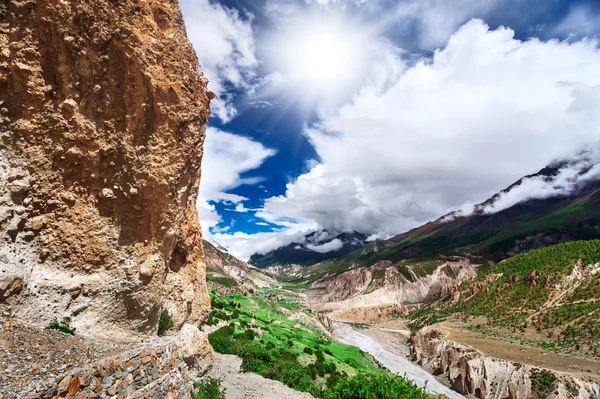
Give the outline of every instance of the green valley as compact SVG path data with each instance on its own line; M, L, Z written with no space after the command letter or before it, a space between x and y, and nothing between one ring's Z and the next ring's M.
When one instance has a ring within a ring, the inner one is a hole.
M318 398L331 399L388 398L392 397L413 398L432 398L437 396L428 394L419 386L380 367L372 357L358 348L333 341L329 336L327 328L317 322L307 310L302 310L294 300L272 301L267 298L278 294L276 289L256 289L255 294L223 294L216 291L211 292L212 309L208 323L215 330L208 334L209 341L218 353L238 355L243 360L241 368L243 372L255 372L267 378L277 380L296 390L307 392Z

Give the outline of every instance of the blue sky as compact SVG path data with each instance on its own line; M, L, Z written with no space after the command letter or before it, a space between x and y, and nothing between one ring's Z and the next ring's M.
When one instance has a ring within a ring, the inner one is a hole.
M336 0L180 0L189 35L216 98L212 103L213 112L207 135L198 208L205 236L216 240L241 259L282 246L313 230L358 230L375 238L395 235L456 209L466 210L524 175L535 171L555 159L571 157L584 151L595 163L599 141L600 67L600 1L517 0L402 0Z

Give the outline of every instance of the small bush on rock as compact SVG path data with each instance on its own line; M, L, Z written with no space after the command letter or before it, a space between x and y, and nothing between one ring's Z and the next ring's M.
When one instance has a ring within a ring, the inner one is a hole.
M174 323L173 323L171 315L165 310L163 310L159 316L158 329L157 333L159 336L163 336L167 330L168 330L174 327Z
M56 318L48 325L47 329L50 329L64 333L72 335L74 335L76 329L74 328L70 328L70 326L67 320L63 320L59 322Z

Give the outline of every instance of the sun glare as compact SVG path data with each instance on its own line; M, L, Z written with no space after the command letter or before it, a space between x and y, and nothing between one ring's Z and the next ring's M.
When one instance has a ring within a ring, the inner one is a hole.
M300 37L297 43L297 55L293 67L298 68L297 72L305 76L316 83L323 84L334 84L343 81L345 77L345 72L350 65L345 64L350 61L351 54L343 38L331 32L320 32L304 37Z
M306 101L315 99L315 97L332 98L337 94L350 89L360 76L362 72L364 51L364 40L360 35L361 29L343 20L341 15L307 15L291 24L288 28L281 31L273 41L270 54L274 70L281 74L287 88L301 96Z

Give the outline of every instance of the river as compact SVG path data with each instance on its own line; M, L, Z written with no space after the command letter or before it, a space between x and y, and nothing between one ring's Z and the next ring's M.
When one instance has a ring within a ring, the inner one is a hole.
M400 375L412 380L420 386L424 386L427 380L427 391L436 394L441 394L453 399L462 399L466 398L440 383L435 377L413 363L403 357L393 353L385 349L374 339L363 334L344 323L333 322L334 330L333 336L339 342L357 347L371 355L385 367L394 373Z

